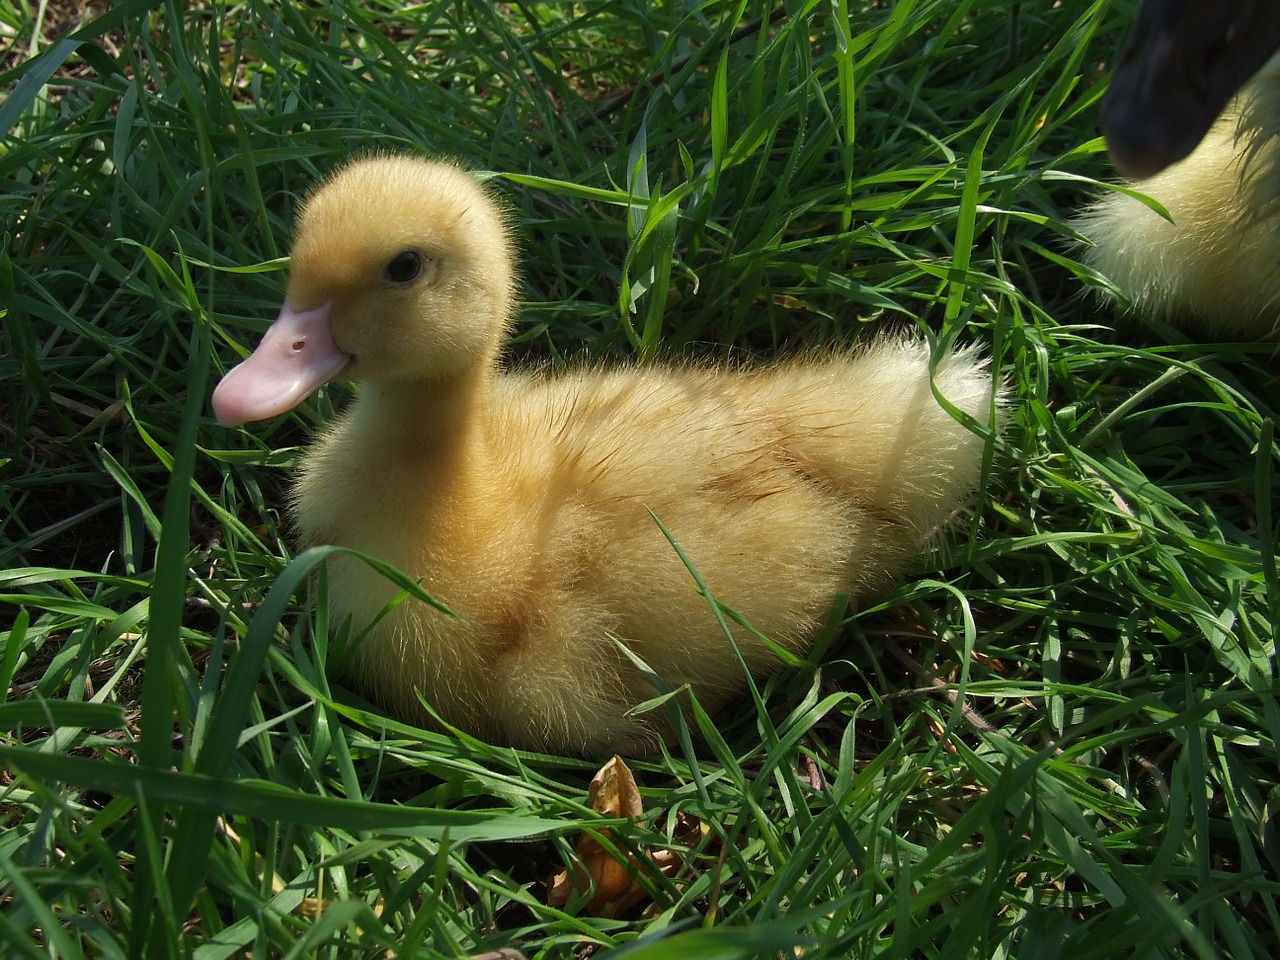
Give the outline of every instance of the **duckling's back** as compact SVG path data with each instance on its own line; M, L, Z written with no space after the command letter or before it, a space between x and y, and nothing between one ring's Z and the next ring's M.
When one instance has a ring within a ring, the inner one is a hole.
M672 688L688 683L708 710L718 706L743 684L743 669L685 559L711 595L780 646L802 654L839 593L862 597L886 587L965 502L980 476L985 440L937 403L933 388L961 413L986 424L992 412L992 378L975 353L964 351L941 361L931 379L928 346L915 340L884 340L857 354L804 360L741 374L712 369L578 372L555 379L511 378L495 396L489 427L494 437L528 437L523 445L498 444L502 489L520 501L536 548L527 557L521 641L509 649L511 662L494 672L497 697L519 720L501 736L518 736L530 716L544 715L537 726L554 732L585 701L602 704L600 712L573 732L589 750L652 740L652 718L622 718L618 706L654 697L653 686L607 638L622 642ZM776 654L754 632L734 626L734 640L749 670L759 673L777 665ZM566 685L566 663L584 668ZM548 670L554 679L530 680Z

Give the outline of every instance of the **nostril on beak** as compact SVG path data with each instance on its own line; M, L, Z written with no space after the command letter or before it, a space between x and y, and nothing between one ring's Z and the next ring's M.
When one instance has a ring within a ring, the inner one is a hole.
M292 342L291 348L295 352L299 352L304 349L306 343L305 339L298 339Z

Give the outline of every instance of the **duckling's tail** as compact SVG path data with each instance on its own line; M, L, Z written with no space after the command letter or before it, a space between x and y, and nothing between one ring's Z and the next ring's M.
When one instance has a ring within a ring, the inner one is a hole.
M960 348L933 365L929 344L916 338L883 338L848 357L805 362L770 380L767 388L776 392L773 404L787 412L784 445L798 468L900 532L894 539L907 551L915 551L961 510L980 481L987 440L1001 420L1001 394L986 361L975 347Z

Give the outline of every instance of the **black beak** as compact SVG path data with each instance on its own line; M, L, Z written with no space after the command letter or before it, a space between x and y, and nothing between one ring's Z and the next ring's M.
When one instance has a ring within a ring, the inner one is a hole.
M1121 173L1137 178L1149 177L1191 153L1230 100L1280 46L1280 0L1144 0L1131 35L1123 49L1102 108L1102 122L1112 160Z

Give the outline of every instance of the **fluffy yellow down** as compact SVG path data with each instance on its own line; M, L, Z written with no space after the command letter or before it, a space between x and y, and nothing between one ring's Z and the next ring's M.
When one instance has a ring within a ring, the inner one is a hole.
M425 700L449 723L485 738L522 747L593 754L651 749L669 732L665 712L627 713L657 691L614 641L624 643L672 688L688 683L711 711L744 688L743 672L712 610L653 517L665 524L714 596L784 648L803 654L840 591L862 597L885 588L966 502L979 480L985 440L942 408L932 391L983 424L993 416L993 378L976 352L965 348L931 366L928 345L914 337L886 337L861 348L746 370L701 366L506 372L497 358L513 312L514 252L504 214L474 178L450 165L403 156L360 160L342 169L310 198L297 224L287 301L299 311L328 306L333 343L351 358L343 375L363 381L358 396L306 454L294 493L295 518L305 544L344 544L392 562L460 616L458 621L412 599L396 607L369 632L354 658L358 680L373 697L404 718L426 722ZM359 561L342 556L329 569L333 615L358 635L399 591ZM752 672L765 675L779 660L751 631L734 627L734 638ZM421 251L425 267L409 285L388 284L387 265L405 250Z
M1207 328L1214 333L1271 339L1280 335L1280 56L1269 61L1218 120L1191 155L1153 177L1130 185L1160 203L1173 219L1167 220L1138 200L1115 191L1102 196L1076 220L1076 228L1092 242L1085 259L1130 299L1136 312Z

